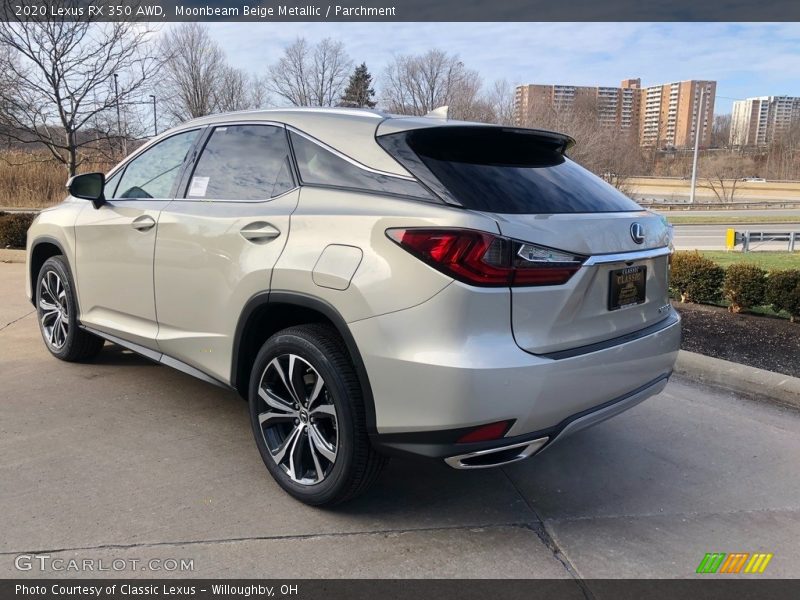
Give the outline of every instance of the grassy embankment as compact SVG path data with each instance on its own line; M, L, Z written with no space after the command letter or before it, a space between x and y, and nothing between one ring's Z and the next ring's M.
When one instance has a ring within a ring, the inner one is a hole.
M800 269L800 250L793 253L776 251L759 251L744 253L740 251L700 251L701 254L711 259L721 266L726 267L735 263L752 263L757 265L766 270L791 269Z
M42 208L51 206L63 200L66 195L65 185L68 177L66 170L62 164L49 160L47 155L21 152L1 152L0 157L0 207L23 208ZM107 171L109 165L84 163L80 168L79 172Z

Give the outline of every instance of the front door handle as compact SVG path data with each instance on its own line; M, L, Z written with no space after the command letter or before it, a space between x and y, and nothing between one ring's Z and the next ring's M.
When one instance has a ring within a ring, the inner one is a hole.
M255 222L244 226L239 233L247 240L255 243L266 242L279 237L280 231L271 224L264 222Z
M156 221L151 216L147 215L143 215L136 218L130 225L135 229L144 232L148 231L156 225Z

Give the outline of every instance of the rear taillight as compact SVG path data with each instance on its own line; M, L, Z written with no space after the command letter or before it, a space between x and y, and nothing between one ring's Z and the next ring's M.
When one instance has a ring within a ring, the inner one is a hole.
M423 228L396 229L386 230L387 236L413 255L440 271L458 280L472 285L493 287L506 286L540 286L565 284L580 268L585 257L476 230L448 228L435 229Z

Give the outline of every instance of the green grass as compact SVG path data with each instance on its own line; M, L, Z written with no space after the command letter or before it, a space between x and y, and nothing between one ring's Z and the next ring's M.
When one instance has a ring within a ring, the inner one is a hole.
M800 269L800 250L793 253L786 252L758 251L744 253L740 251L699 251L705 256L713 260L718 264L725 267L735 263L747 262L756 264L763 268L768 270L777 269Z
M669 223L678 225L685 224L750 224L781 223L800 224L800 217L785 215L765 216L721 215L704 215L700 214L690 215L682 215L666 214Z

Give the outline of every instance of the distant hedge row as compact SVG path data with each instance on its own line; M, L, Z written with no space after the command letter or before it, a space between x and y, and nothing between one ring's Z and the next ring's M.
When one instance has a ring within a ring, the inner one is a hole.
M800 320L800 269L767 271L752 263L736 263L725 268L696 252L676 252L673 257L670 275L670 291L683 302L718 303L723 300L727 301L731 312L739 312L759 306L769 306L776 311L784 311L789 314L792 321Z
M0 248L25 248L26 244L27 231L33 220L36 214L28 213L8 213L0 212Z

